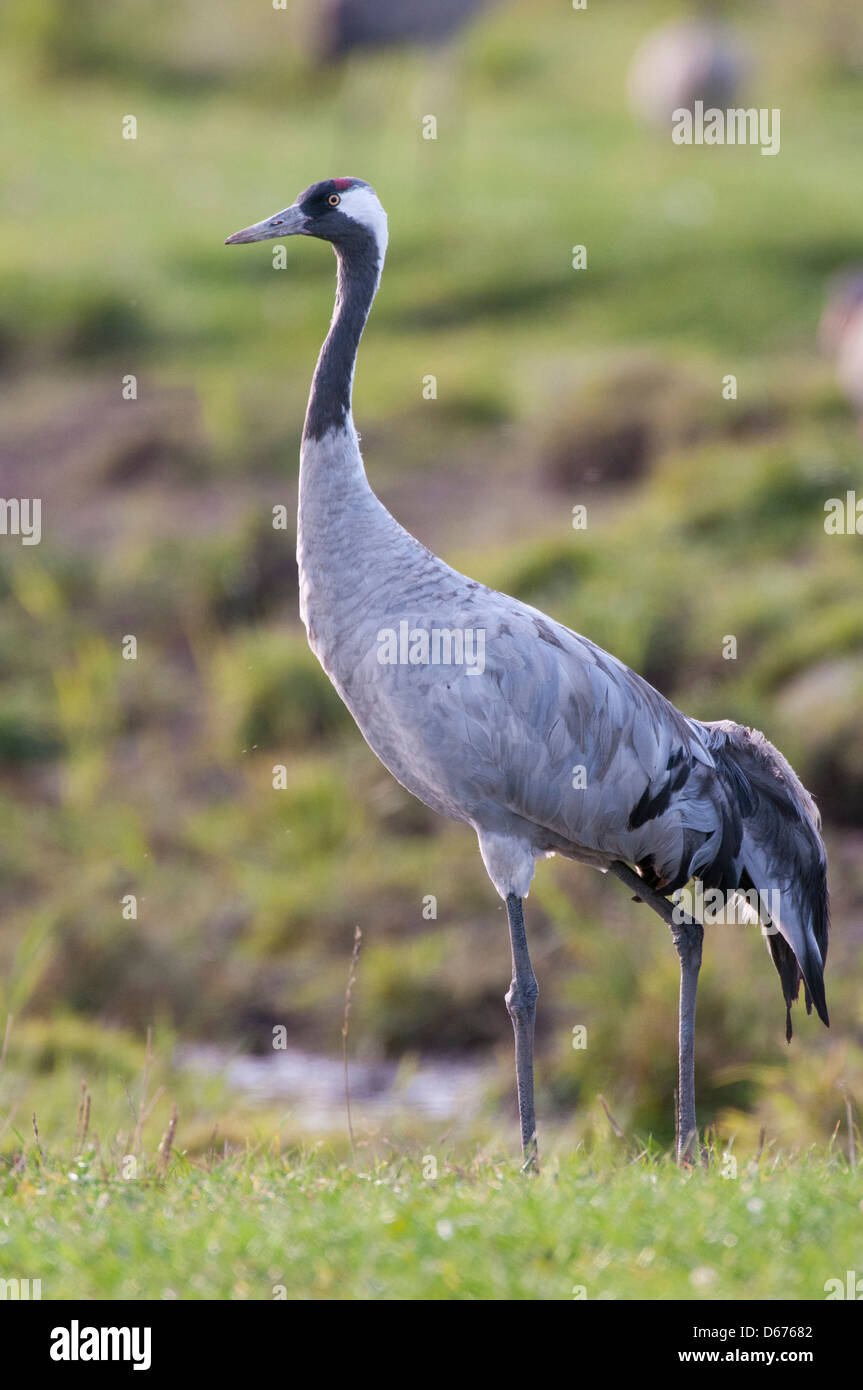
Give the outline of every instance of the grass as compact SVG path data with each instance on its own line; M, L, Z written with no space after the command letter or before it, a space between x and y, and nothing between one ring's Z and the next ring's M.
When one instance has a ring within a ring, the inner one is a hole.
M379 1157L359 1149L356 1168L322 1151L280 1153L271 1146L200 1165L173 1154L163 1176L157 1154L127 1180L90 1150L66 1160L48 1146L40 1156L30 1144L26 1164L0 1182L3 1197L0 1277L41 1278L43 1299L347 1299L496 1300L647 1299L654 1300L823 1299L825 1281L863 1267L863 1176L838 1155L741 1161L736 1178L721 1176L729 1162L683 1174L664 1154L646 1153L628 1162L606 1150L546 1155L542 1175L527 1180L512 1163L479 1150L473 1158L413 1149Z
M682 1171L658 1144L632 1134L613 1139L598 1102L595 1128L543 1126L541 1175L526 1178L513 1155L515 1129L505 1142L485 1123L460 1124L443 1134L428 1121L371 1129L354 1115L355 1141L349 1148L345 1130L327 1142L300 1139L291 1114L239 1104L216 1079L189 1075L169 1064L172 1040L167 1030L146 1044L69 1018L50 1024L21 1022L9 1029L0 1081L4 1118L0 1139L0 1279L40 1280L43 1300L513 1299L810 1299L823 1298L825 1281L863 1267L863 1170L857 1160L860 1134L835 1133L830 1145L797 1145L710 1131L706 1166Z

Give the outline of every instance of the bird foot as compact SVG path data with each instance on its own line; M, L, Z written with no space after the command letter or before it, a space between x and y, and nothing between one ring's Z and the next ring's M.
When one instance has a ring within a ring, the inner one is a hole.
M539 1163L537 1143L534 1139L525 1151L523 1163L520 1168L521 1173L532 1176L539 1174Z

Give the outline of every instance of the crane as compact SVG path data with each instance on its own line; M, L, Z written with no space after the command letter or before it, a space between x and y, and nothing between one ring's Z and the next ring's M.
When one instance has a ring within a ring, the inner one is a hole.
M315 15L315 45L322 61L337 62L356 50L374 50L410 43L433 46L444 44L470 21L487 0L439 0L431 6L424 0L327 0L322 6L318 0Z
M726 107L733 105L738 91L752 65L750 53L734 31L708 18L689 18L672 22L649 33L633 57L627 75L628 100L633 112L647 123L665 132L675 110L681 108L692 110L696 101L702 101L706 107Z
M312 184L287 208L226 238L229 245L300 235L330 241L337 260L336 306L313 376L301 443L297 549L301 614L312 649L375 754L402 785L437 812L473 827L490 880L507 907L513 976L505 998L514 1033L518 1103L525 1170L538 1166L532 1065L538 985L530 961L522 908L539 858L560 854L614 874L669 924L680 961L677 1154L690 1163L695 1150L694 1024L704 926L671 899L692 880L732 896L754 888L771 902L761 926L783 990L789 1041L792 1005L804 985L806 1006L829 1024L823 981L829 917L825 854L818 810L787 762L762 734L728 721L705 723L687 717L618 659L538 610L456 572L401 526L373 493L367 478L352 415L352 386L359 343L379 284L388 240L386 213L371 186L358 178L335 178Z

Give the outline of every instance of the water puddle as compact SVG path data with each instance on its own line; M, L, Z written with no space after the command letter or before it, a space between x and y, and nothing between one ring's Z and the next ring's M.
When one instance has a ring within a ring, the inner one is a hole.
M176 1060L186 1070L221 1076L229 1087L255 1103L286 1102L291 1108L291 1118L301 1129L316 1132L345 1128L344 1072L342 1059L293 1049L280 1050L266 1056L233 1054L229 1049L206 1045L181 1047ZM469 1120L479 1114L495 1070L489 1064L446 1059L408 1059L400 1063L350 1061L351 1114L355 1125L411 1116L438 1121Z

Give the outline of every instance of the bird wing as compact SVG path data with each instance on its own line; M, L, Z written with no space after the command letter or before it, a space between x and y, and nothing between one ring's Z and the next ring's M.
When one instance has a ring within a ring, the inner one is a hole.
M470 674L470 667L403 663L383 667L358 650L343 694L369 743L398 779L433 807L479 826L504 822L507 813L545 833L545 848L598 852L607 862L616 857L653 864L659 882L679 877L683 856L721 833L724 812L710 799L709 782L714 766L702 733L642 678L593 643L526 604L457 576L462 584L448 584L444 572L437 590L419 609L409 597L395 602L380 624L407 623L410 633L442 629L483 634L483 669Z
M791 1005L798 996L801 980L805 988L807 1012L813 1003L824 1024L829 1023L823 977L829 934L829 906L826 853L821 834L820 812L786 760L763 734L727 720L703 725L721 779L734 786L736 801L741 810L743 834L737 883L755 887L761 895L769 895L770 929L764 936L781 981L787 1008L787 1039L791 1039Z

